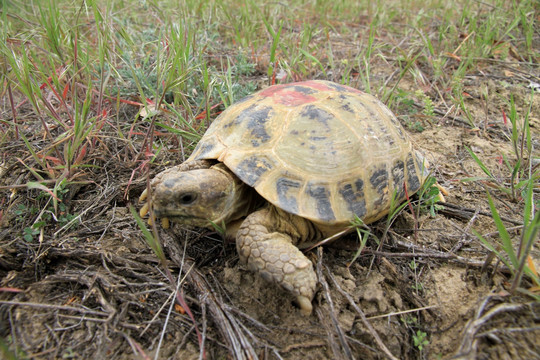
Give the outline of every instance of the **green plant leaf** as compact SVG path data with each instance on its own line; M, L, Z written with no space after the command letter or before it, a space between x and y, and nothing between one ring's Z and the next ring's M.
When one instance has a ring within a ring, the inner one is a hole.
M493 176L489 170L485 165L476 155L469 147L465 146L466 149L474 160L479 166L486 175L488 175L489 178L495 180L494 176Z
M130 211L140 229L143 233L145 239L147 243L151 248L159 259L165 264L165 256L162 248L159 242L146 227L145 223L138 213L134 206L130 205L129 206Z
M488 200L492 216L500 236L502 242L502 246L504 251L508 256L510 260L512 266L514 270L518 268L518 260L514 249L512 243L511 238L499 215L492 198L488 191L487 194Z

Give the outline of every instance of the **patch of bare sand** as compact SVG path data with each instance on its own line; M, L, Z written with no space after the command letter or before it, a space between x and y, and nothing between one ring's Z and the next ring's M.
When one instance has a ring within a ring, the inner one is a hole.
M474 310L483 297L490 291L489 287L484 285L477 286L466 280L467 270L463 268L448 266L432 269L429 275L429 284L426 288L426 294L425 298L429 305L436 306L437 318L433 319L429 325L433 328L430 340L430 353L434 355L439 354L447 356L454 353L461 341L463 329L468 320L472 317Z

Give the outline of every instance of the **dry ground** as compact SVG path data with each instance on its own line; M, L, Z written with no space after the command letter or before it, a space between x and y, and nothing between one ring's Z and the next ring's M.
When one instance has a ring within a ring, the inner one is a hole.
M433 216L424 211L416 219L407 208L397 217L380 248L372 237L358 259L350 264L359 243L355 235L311 252L321 285L314 301L314 315L303 317L289 296L264 282L239 263L234 244L224 243L216 233L176 228L159 231L171 271L196 322L183 312L186 306L171 305L176 284L171 284L128 209L146 186L146 174L132 171L140 165L139 159L128 159L126 148L142 149L144 136L134 137L129 144L110 128L105 127L98 141L89 145L94 155L84 168L61 190L63 208L55 213L51 200L41 189L27 186L36 180L27 146L21 141L3 141L0 171L0 301L0 333L14 357L37 359L81 358L110 359L153 358L159 347L159 359L244 359L386 359L373 334L399 359L540 359L540 304L522 293L508 293L510 275L473 234L473 229L495 243L498 237L486 197L486 182L462 180L485 175L465 148L470 147L499 178L509 177L500 155L511 157L513 152L501 109L508 109L508 100L512 94L520 117L530 108L530 126L534 148L540 148L540 95L527 86L539 80L538 65L526 62L494 59L482 63L481 69L462 78L466 105L478 127L472 128L461 112L424 114L421 98L394 108L418 148L426 155L435 178L450 192ZM492 189L498 210L513 238L518 240L523 219L523 199L514 201ZM42 135L29 138L36 148L45 148L40 119L17 91L14 97L23 133ZM170 146L160 152L150 168L150 177L168 166L181 162L181 147L175 135L164 134ZM392 78L394 70L381 60L372 62L373 81ZM263 59L255 72L241 81L254 83L259 88L268 83ZM121 104L113 121L131 123L139 108ZM414 94L419 84L408 75L398 84L401 90ZM39 231L28 234L26 229L39 216L49 222ZM371 225L372 232L381 239L385 226L384 221ZM10 119L11 109L6 95L1 110L3 118ZM346 39L336 39L336 44L347 57ZM540 268L537 240L531 256ZM340 74L327 74L326 80L340 80ZM75 226L65 226L71 219L76 214ZM314 72L312 78L323 78L322 74ZM147 129L145 124L137 123L136 128ZM350 85L362 87L354 78ZM525 280L524 289L533 285ZM54 133L55 122L48 123Z

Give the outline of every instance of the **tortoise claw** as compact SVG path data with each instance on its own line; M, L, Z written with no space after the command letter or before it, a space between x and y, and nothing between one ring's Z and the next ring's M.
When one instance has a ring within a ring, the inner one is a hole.
M149 213L150 207L149 202L145 202L139 211L139 213L141 217L145 217ZM168 218L161 218L161 224L164 229L168 229L170 226L170 222ZM141 194L139 198L139 202L143 202L147 199L148 195L147 189L145 189ZM148 221L147 221L150 226L154 223L153 222L152 217L149 217Z
M149 210L149 204L147 201L141 208L139 212L139 213L141 217L145 217L148 214Z
M167 229L170 227L170 222L168 218L162 218L161 221L162 228Z
M312 304L311 300L307 297L302 295L298 295L296 299L297 302L300 307L300 311L302 315L307 316L311 315L313 307Z
M141 194L139 198L139 202L142 202L146 200L147 198L148 192L146 188Z
M445 201L446 203L445 196L446 196L450 195L449 194L448 190L441 185L437 183L435 183L435 186L439 189L439 193L438 198L439 196L439 201L444 203Z

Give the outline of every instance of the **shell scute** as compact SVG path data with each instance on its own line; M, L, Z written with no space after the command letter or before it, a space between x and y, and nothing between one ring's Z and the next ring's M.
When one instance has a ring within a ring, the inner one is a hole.
M309 207L312 203L316 210L319 218L327 223L336 219L333 210L331 200L331 194L328 187L328 184L320 184L308 182L306 192L311 201L307 201L305 205Z
M412 194L419 190L422 184L418 173L417 174L417 169L414 158L412 153L410 153L407 157L407 172L408 176L407 187L407 191Z
M250 156L240 161L236 168L237 176L243 179L244 182L251 186L255 186L258 181L266 172L271 171L274 167L274 162L269 159L265 157L259 156Z
M396 191L396 199L403 199L405 196L405 188L404 190L405 182L405 175L404 162L398 159L393 165L391 170L393 182L395 187L394 191Z
M372 211L377 212L389 204L389 181L388 172L386 168L386 164L385 163L381 164L374 164L368 172L370 175L369 182L373 191L371 193L371 200L374 210Z
M360 218L363 218L366 214L366 201L364 191L364 183L362 179L357 179L354 181L348 182L344 182L339 184L339 193L347 207L350 212Z
M275 189L278 201L277 204L280 207L284 209L291 209L290 212L294 213L298 213L299 209L297 200L299 196L301 189L301 181L288 178L284 177L280 177L275 184Z

